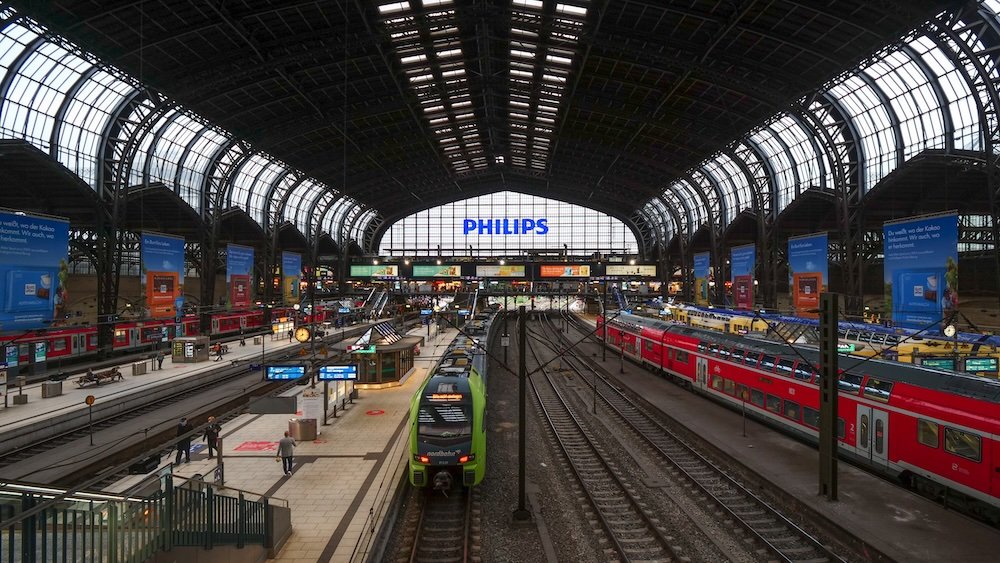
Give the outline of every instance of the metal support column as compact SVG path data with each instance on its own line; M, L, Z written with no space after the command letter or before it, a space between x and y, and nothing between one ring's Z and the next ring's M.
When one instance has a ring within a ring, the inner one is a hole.
M526 507L526 462L525 458L526 452L526 387L527 383L526 356L526 313L525 306L521 305L519 309L518 323L519 337L519 396L518 429L519 433L518 450L519 469L518 482L518 507L513 514L513 520L518 521L526 521L530 519L530 513Z
M837 500L837 453L838 431L838 355L837 351L839 307L838 294L826 292L820 295L820 317L819 321L820 339L820 407L819 436L819 494L832 501Z

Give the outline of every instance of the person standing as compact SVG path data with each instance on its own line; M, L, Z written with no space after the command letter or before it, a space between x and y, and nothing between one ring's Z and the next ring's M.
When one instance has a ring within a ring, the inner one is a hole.
M245 336L243 328L241 328L240 331L240 346L244 346L246 345L245 340Z
M158 370L162 370L162 365L165 358L165 353L161 351L160 353L159 351L157 358L158 366Z
M291 343L294 335L294 329L289 329L288 334L288 341Z
M186 418L181 418L177 427L176 435L180 438L176 445L175 466L181 463L182 452L185 458L185 463L190 463L191 436L188 434L193 431L193 428Z
M286 476L290 476L291 474L293 463L293 453L296 443L294 439L290 437L290 433L285 430L284 437L279 441L278 448L278 455L281 457L283 470Z
M205 431L204 438L206 442L208 451L208 458L210 459L214 458L214 451L217 450L218 439L221 432L221 425L217 424L215 416L210 416L208 419L208 425Z

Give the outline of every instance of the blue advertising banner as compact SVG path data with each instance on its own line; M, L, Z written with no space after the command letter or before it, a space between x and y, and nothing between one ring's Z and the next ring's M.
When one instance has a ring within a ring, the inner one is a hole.
M146 317L157 318L178 318L182 315L184 300L184 269L185 259L183 238L166 235L143 232L141 236L141 264L140 287L144 289L147 312Z
M282 264L281 268L282 276L282 289L283 301L285 305L292 305L299 302L301 271L301 255L296 253L288 252L282 252Z
M828 236L826 232L797 237L789 238L788 243L789 281L793 306L797 315L810 318L818 318L819 295L828 289Z
M937 327L943 319L947 321L958 307L958 217L956 212L928 216L924 216L884 223L884 275L886 310L891 312L892 321L898 326L916 328Z
M754 302L754 291L755 245L751 244L732 248L730 261L733 298L735 307L739 309L752 309Z
M64 317L67 294L65 287L68 276L67 258L69 222L65 219L35 216L13 211L0 211L0 296L3 308L0 314L0 331L32 330L47 327Z
M227 285L227 302L229 308L247 309L252 301L252 275L254 260L254 248L232 244L228 244L227 249L226 281Z
M710 263L710 254L707 252L694 254L694 272L695 282L694 286L695 292L694 298L696 304L707 305L710 303L709 292L709 282L712 274Z

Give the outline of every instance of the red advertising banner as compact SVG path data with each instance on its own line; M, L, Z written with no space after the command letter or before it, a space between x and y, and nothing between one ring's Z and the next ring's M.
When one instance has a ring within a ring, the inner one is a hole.
M540 268L540 277L590 277L590 265L566 265L542 265Z
M250 280L248 275L236 274L230 274L230 302L233 308L247 308L250 304Z

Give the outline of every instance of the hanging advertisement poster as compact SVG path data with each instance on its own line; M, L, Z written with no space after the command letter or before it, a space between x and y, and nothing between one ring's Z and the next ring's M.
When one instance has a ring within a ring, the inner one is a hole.
M228 308L247 309L252 301L252 274L254 259L254 248L231 244L227 244L226 278L228 291Z
M590 265L584 265L562 264L564 265L540 265L540 277L590 277Z
M958 308L958 217L956 211L942 214L917 217L883 223L884 247L884 280L886 310L891 312L892 322L898 326L914 328L938 328L943 319L946 323Z
M413 265L412 277L461 277L461 265Z
M709 292L709 283L711 276L710 255L708 252L700 253L694 255L694 266L693 271L694 279L694 299L696 304L703 305L707 305L710 303Z
M183 238L146 232L141 234L141 264L140 287L145 290L145 301L148 312L147 317L158 318L173 318L182 316L184 297L184 269L185 259Z
M299 303L300 284L301 274L301 254L284 251L286 252L282 252L281 273L283 301L285 305L291 305Z
M3 308L0 312L0 331L9 331L47 328L64 317L67 296L65 286L68 276L67 258L69 222L61 218L35 216L3 209L0 213L0 302Z
M609 265L606 266L605 273L606 276L628 277L656 277L656 265Z
M734 305L738 309L752 309L754 302L754 291L755 245L751 244L732 248L730 263L732 280L731 278Z
M808 318L818 318L819 295L828 289L828 237L827 232L788 238L789 281L793 308L797 315Z

